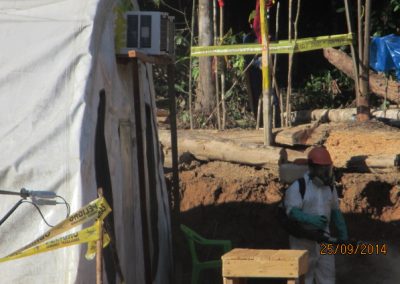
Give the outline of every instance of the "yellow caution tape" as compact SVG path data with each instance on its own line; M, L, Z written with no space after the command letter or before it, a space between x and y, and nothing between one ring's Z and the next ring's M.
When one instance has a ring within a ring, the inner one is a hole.
M96 224L92 226L75 233L72 233L62 237L52 240L46 242L33 247L28 248L22 251L11 254L3 258L0 258L0 262L4 262L21 258L41 253L46 252L65 247L83 243L97 241L99 238L99 226Z
M95 257L97 249L97 242L95 241L90 241L92 242L88 242L87 253L86 251L85 257L87 260L91 260ZM111 242L110 237L107 232L104 232L103 237L103 248L104 248ZM96 223L99 222L98 220Z
M269 52L273 54L285 54L310 51L330 47L334 47L348 45L352 44L353 40L353 34L340 34L336 35L315 37L292 40L284 40L276 42L271 42L269 45ZM191 56L195 57L208 56L246 55L261 54L262 50L262 44L240 44L238 45L203 46L195 46L191 48Z
M103 220L111 211L110 207L103 197L95 200L91 202L77 211L61 222L53 227L48 231L29 244L16 251L17 252L24 250L30 247L35 246L58 235L63 233L67 231L76 226L81 225L89 221L97 219Z

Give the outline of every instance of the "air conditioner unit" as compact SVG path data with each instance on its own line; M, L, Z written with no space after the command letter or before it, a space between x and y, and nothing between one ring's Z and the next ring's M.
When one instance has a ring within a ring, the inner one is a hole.
M131 11L125 13L126 26L125 37L125 42L123 46L120 50L120 53L125 54L130 50L135 49L151 55L161 55L163 54L174 55L175 49L174 39L175 29L173 19L175 19L167 14L169 13L153 11Z

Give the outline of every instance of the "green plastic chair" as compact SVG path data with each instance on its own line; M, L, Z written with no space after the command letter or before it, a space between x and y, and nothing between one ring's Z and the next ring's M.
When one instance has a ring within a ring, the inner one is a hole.
M184 234L187 239L192 259L192 275L191 284L197 284L199 280L200 272L205 269L215 269L221 267L222 263L220 259L218 260L212 260L200 262L197 255L196 249L196 245L219 246L223 248L223 252L226 253L232 249L232 244L230 240L215 240L207 239L201 236L186 226L181 223L180 227Z

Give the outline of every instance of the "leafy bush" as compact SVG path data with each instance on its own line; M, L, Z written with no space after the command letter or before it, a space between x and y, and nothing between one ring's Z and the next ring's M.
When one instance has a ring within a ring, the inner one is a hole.
M316 75L311 75L309 79L304 83L304 87L298 89L297 93L294 92L292 103L292 109L296 110L324 108L335 108L348 106L354 99L353 81L348 77L336 69L324 71Z
M225 94L227 117L227 126L250 125L254 125L251 121L252 116L248 112L248 100L244 72L246 67L244 57L240 55L235 56L219 57L219 63L218 70L220 75L223 68L225 71ZM190 38L190 34L188 28L176 29L175 42L176 47L175 74L175 88L177 95L177 106L179 125L184 128L189 127L189 88ZM167 98L167 79L165 67L161 66L154 66L154 80L156 92L158 97ZM192 58L192 101L195 102L197 81L199 76L199 62L198 58ZM242 33L233 35L231 29L223 38L224 44L237 44L241 43ZM194 119L195 127L208 127L207 123L214 120L210 120L206 117L198 114ZM239 123L235 122L238 120L245 120ZM195 44L197 44L197 38L195 38Z
M390 0L390 2L382 6L382 8L375 11L372 11L371 16L371 29L374 36L382 36L394 33L400 33L399 27L400 23L400 0Z

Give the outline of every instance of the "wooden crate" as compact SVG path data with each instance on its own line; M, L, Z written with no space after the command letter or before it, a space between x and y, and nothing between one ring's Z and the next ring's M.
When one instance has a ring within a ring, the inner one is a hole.
M245 249L233 249L233 250L222 256L222 272L224 278L279 278L296 279L305 274L308 269L308 252L304 250L267 250Z

